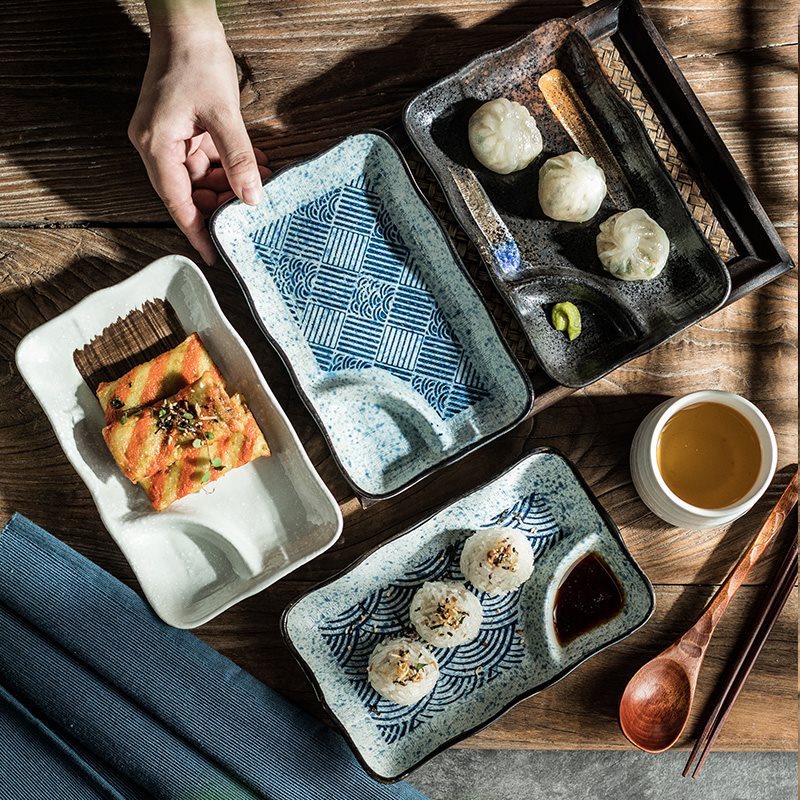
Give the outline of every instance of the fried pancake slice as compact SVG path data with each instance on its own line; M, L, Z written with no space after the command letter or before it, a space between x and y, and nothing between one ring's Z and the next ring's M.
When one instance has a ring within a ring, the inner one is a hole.
M211 439L202 448L193 448L179 461L174 462L167 468L141 480L140 484L147 494L155 511L162 511L178 499L198 491L210 482L218 480L233 469L244 465L262 456L270 456L270 449L257 423L239 395L234 395L232 400L240 405L243 416L243 428L224 437Z
M243 430L246 419L240 397L235 402L228 394L216 370L209 370L201 375L199 379L169 397L114 420L104 427L102 433L108 447L124 475L133 482L139 482L143 478L165 469L186 455L187 450L201 448L206 441L226 437Z
M206 372L216 373L218 380L223 381L197 332L190 335L178 346L132 369L115 381L100 383L96 393L108 423L141 408L168 397L196 381Z

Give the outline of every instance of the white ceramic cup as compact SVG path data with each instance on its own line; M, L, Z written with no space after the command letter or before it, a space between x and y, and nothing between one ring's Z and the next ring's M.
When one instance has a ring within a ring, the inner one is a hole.
M714 390L706 390L667 400L648 414L639 426L632 443L630 457L630 467L634 485L643 502L660 518L675 526L697 530L713 528L730 522L742 516L754 505L767 489L773 477L777 462L777 446L773 430L763 413L751 402L736 394ZM743 415L756 432L761 448L761 464L757 479L749 492L738 503L719 509L706 509L687 503L670 490L658 469L657 450L660 435L668 420L681 409L702 402L713 402L728 406Z

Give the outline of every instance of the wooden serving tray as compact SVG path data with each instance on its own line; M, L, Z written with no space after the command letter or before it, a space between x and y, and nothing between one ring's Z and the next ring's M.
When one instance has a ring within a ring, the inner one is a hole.
M568 19L590 42L604 71L642 122L667 171L710 245L725 263L731 275L732 288L727 305L791 270L794 266L775 229L638 0L602 0ZM552 381L540 368L520 326L495 287L478 252L456 221L433 173L410 142L401 124L397 124L388 131L406 156L414 176L451 237L468 270L477 283L510 346L531 377L536 395L533 413L543 410L575 390Z

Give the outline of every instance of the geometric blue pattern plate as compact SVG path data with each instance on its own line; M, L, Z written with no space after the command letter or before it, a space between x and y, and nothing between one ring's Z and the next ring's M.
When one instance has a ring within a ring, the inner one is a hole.
M400 153L386 136L377 132L354 135L312 159L284 170L265 183L265 199L255 208L234 200L218 210L210 223L217 247L239 280L259 324L284 359L302 398L319 424L344 475L362 497L381 498L396 493L435 469L508 430L528 414L533 400L529 381L509 350L443 230L414 183Z
M380 781L397 780L445 748L488 725L520 701L552 685L596 653L634 632L647 621L656 606L652 586L627 550L617 528L569 460L548 447L530 453L503 474L443 508L426 521L382 544L341 575L305 594L285 611L282 622L283 635L314 685L319 698L350 743L365 768ZM381 698L366 681L367 658L379 641L409 631L409 607L413 594L425 580L465 580L458 567L462 543L474 530L498 525L521 530L529 537L536 558L533 574L520 590L498 598L477 592L485 614L480 632L473 642L450 649L431 648L440 666L440 677L431 693L413 706L401 707ZM562 646L556 638L552 618L556 590L571 565L588 552L597 552L615 575L625 595L622 610L615 617Z

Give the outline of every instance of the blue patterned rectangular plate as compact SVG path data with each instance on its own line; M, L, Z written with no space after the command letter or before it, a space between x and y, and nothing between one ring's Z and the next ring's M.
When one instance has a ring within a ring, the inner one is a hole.
M434 469L461 456L517 424L531 410L532 392L528 379L511 354L443 230L417 189L399 152L386 136L376 132L352 136L314 158L280 172L265 184L265 198L257 208L235 201L221 207L210 222L217 247L240 281L257 320L290 369L298 391L319 424L344 475L361 496L379 499L399 492Z
M397 780L445 748L491 723L520 701L558 681L588 658L637 630L653 613L655 602L653 588L624 545L617 528L568 459L544 447L528 455L502 475L450 504L422 523L381 545L344 573L301 597L283 614L283 634L314 685L318 695L368 771L381 781ZM442 671L433 692L415 705L402 707L381 698L367 682L367 661L377 642L409 631L409 607L413 594L426 580L464 580L458 565L462 542L475 530L497 525L524 530L536 554L533 574L520 590L498 598L479 593L485 617L476 640L448 650L431 648ZM562 647L556 638L552 618L556 590L570 566L589 551L598 553L616 576L625 596L621 613Z

